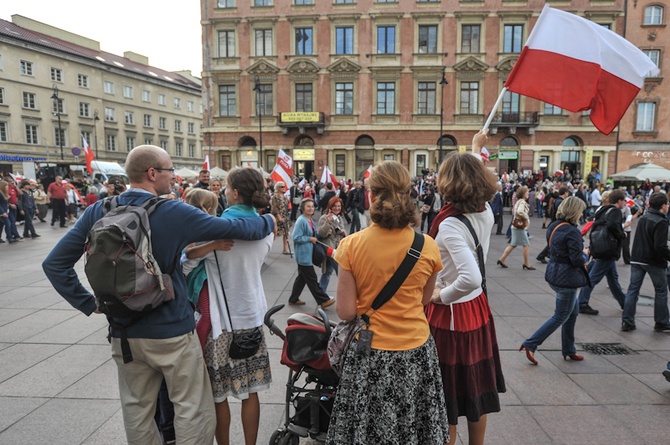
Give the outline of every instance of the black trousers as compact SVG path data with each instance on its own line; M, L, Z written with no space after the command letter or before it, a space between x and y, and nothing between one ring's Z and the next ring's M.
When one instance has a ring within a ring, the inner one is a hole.
M499 215L494 215L494 219L496 226L497 224L496 234L502 234L503 226L503 215L501 214Z
M64 199L51 199L52 209L52 225L56 220L60 219L60 226L65 226L66 218L66 205Z
M298 275L294 282L291 295L288 302L294 302L298 300L306 284L318 305L320 305L330 300L328 295L322 290L318 283L316 274L313 266L306 266L298 265Z
M537 256L538 260L539 258L546 259L549 255L549 244L547 244L544 248Z
M622 240L622 254L623 260L625 264L629 264L630 262L630 240L631 232L624 232L626 233L626 237Z

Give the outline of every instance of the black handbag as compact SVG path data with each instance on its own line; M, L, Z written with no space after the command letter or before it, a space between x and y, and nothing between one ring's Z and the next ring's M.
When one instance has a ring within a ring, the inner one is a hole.
M219 273L219 278L224 298L224 302L226 306L226 310L233 333L232 341L229 350L229 357L236 360L249 358L256 354L263 339L262 330L261 326L242 332L234 332L232 321L222 280ZM218 270L219 266L218 257L215 250L214 252L215 258Z
M325 247L317 242L312 245L312 263L314 266L321 267L326 259L326 252ZM312 227L313 236L318 239L316 231Z

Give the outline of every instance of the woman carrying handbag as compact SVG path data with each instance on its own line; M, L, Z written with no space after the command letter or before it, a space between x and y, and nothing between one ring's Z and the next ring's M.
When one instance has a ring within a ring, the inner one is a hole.
M536 270L529 262L529 239L527 230L529 225L529 207L528 202L529 196L528 187L522 186L516 192L517 201L513 210L513 218L511 230L511 239L510 244L505 250L502 256L497 262L498 265L504 268L508 267L504 261L517 246L522 246L523 250L523 270Z

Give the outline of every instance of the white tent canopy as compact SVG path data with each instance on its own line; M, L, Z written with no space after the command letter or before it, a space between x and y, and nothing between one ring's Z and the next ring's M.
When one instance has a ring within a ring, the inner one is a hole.
M649 179L651 182L670 181L670 170L664 168L660 166L650 163L641 163L633 165L631 169L611 175L609 177L615 181L642 181Z
M228 174L229 173L225 170L217 166L211 169L210 170L210 175L212 178L219 179L223 179L227 178Z
M199 172L194 171L187 168L182 168L174 171L175 175L180 177L183 178L194 178L199 176Z

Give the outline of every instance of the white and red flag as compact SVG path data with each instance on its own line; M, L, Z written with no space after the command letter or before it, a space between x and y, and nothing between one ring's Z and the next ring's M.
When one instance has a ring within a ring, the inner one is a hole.
M208 153L205 157L205 159L203 165L202 170L210 170L210 162Z
M327 165L326 167L325 165L321 178L321 183L324 184L331 182L335 188L339 188L339 183L336 179L335 175L331 172Z
M370 165L366 171L365 171L363 175L363 179L368 178L369 178L372 171L372 165Z
M591 110L590 118L596 128L606 135L612 132L643 85L645 76L657 76L660 70L642 51L619 35L596 23L571 13L545 6L505 84L505 88L513 92L540 100L573 112Z
M272 179L276 182L282 181L288 188L288 185L292 184L292 158L282 150L280 148L277 160L277 162L270 175Z
M86 166L89 175L93 173L92 165L91 165L93 160L95 159L95 156L91 148L83 134L82 135L83 149L84 151Z
M487 163L490 162L490 154L488 150L484 147L482 147L480 152L480 156L483 162Z

